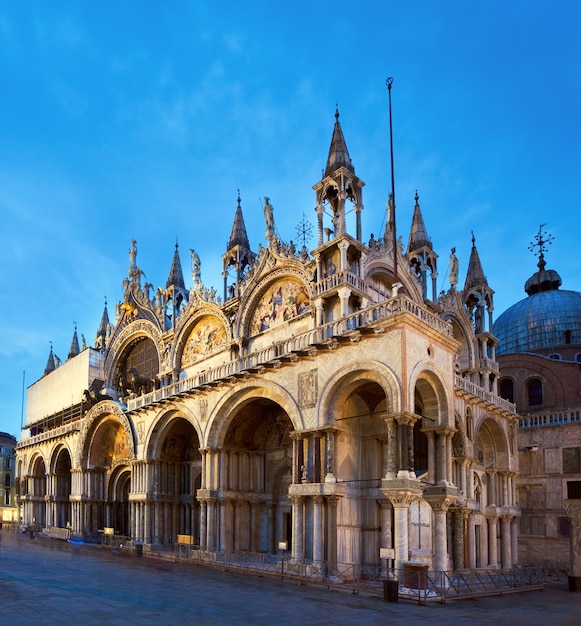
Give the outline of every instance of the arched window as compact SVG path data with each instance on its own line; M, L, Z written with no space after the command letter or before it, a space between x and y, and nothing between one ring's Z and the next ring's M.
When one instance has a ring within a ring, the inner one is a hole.
M474 425L472 411L470 407L466 407L466 428L467 436L469 439L473 439L473 433Z
M529 406L537 406L543 404L543 393L542 382L539 378L534 378L529 381L527 386L528 394L528 402Z
M510 402L514 403L514 384L512 379L508 378L502 378L500 381L500 396Z

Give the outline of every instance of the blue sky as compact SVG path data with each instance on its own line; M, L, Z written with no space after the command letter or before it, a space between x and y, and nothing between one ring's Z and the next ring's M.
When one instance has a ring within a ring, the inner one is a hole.
M19 435L23 373L26 387L42 376L52 340L56 355L66 359L75 324L92 346L107 296L112 319L127 271L131 238L138 240L138 264L155 287L166 283L177 236L186 280L190 284L189 248L195 248L202 260L202 280L222 292L221 258L231 231L238 187L252 248L265 243L261 197L270 197L280 238L296 240L296 227L303 213L315 225L313 185L322 177L338 102L344 134L357 174L364 182L363 238L381 232L390 184L386 77L392 76L397 218L399 232L407 242L416 188L431 240L440 257L438 288L446 288L449 248L456 246L462 284L474 234L489 285L495 290L495 317L525 295L522 287L537 263L528 248L541 222L555 238L547 254L548 267L560 271L565 289L581 290L579 183L581 166L579 2L522 0L477 2L443 0L292 2L182 1L55 2L31 1L0 5L0 213L2 220L0 255L0 355L3 363L0 387L0 429Z

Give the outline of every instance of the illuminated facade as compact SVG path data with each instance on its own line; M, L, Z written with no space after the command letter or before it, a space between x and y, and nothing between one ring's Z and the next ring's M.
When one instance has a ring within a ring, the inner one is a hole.
M30 387L26 425L18 446L19 504L25 524L34 518L44 528L71 526L73 533L90 536L105 528L143 542L146 550L172 547L180 534L190 537L198 549L209 554L242 551L273 554L286 545L293 560L325 566L330 574L340 563L384 567L393 557L396 568L409 561L424 563L435 571L469 567L511 567L517 560L515 409L497 394L499 374L491 330L492 298L474 243L464 288L459 290L457 260L451 255L449 291L436 296L437 258L425 226L417 195L407 248L394 238L392 215L382 236L362 242L363 183L355 174L337 114L324 176L316 185L317 246L310 252L278 237L271 202L265 197L266 246L251 251L239 198L223 263L223 294L203 286L198 255L191 250L191 288L186 288L177 244L166 286L152 293L150 285L143 285L135 240L129 250L129 270L112 325L106 307L94 347L80 349L75 335L68 360L59 367L49 358L46 375Z

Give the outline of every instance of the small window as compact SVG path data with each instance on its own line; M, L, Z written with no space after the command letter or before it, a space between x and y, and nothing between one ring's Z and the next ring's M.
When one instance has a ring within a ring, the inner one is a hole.
M563 474L577 474L581 473L581 447L567 447L562 449L563 470Z
M528 391L528 402L529 406L537 406L543 404L543 394L542 381L537 378L530 380L527 387Z
M557 520L558 535L562 537L570 537L571 531L571 523L570 518L566 517L558 517Z
M553 360L561 360L561 355L557 354L558 353L554 353L550 355L549 354L549 358Z
M502 378L500 381L500 396L505 399L514 404L514 384L512 379L508 378Z
M565 338L565 344L571 344L572 342L571 338L572 334L572 332L571 330L567 330L564 332Z
M579 363L581 363L581 353L577 353L575 357L575 361Z
M567 481L567 499L581 499L581 481Z

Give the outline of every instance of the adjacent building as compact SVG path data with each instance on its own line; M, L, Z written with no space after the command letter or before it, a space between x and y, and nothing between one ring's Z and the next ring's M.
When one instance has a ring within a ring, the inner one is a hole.
M356 175L337 114L322 179L314 185L317 241L313 250L286 240L276 231L274 207L264 198L265 242L253 251L246 232L241 197L237 201L230 238L222 257L224 282L221 294L203 284L200 257L191 249L191 286L187 288L177 243L166 284L155 291L143 282L136 241L131 242L128 271L112 323L106 305L93 347L79 347L76 329L67 360L58 366L51 351L44 376L29 388L25 429L17 447L18 503L23 520L47 528L71 527L73 532L87 537L105 529L143 542L146 549L170 548L185 536L208 555L229 551L274 554L286 547L294 560L320 567L321 575L333 575L347 564L378 568L412 561L440 571L462 568L508 568L517 562L516 435L518 420L514 405L498 395L499 372L492 324L493 292L486 281L474 239L463 288L459 288L458 263L452 250L449 291L436 294L438 256L428 235L417 195L406 249L396 235L390 201L385 232L362 241L363 181Z
M0 467L2 471L0 482L0 527L8 526L17 522L16 492L15 485L15 455L16 439L14 436L4 432L0 432Z
M538 249L538 269L525 283L526 298L516 303L500 316L494 324L494 331L499 341L497 355L501 371L500 392L503 397L516 404L519 415L518 446L520 475L517 480L517 497L522 514L520 522L519 557L523 564L555 564L567 567L570 561L571 522L565 501L581 499L581 292L560 289L562 279L555 270L547 270L544 255L549 236L540 229L534 244Z

